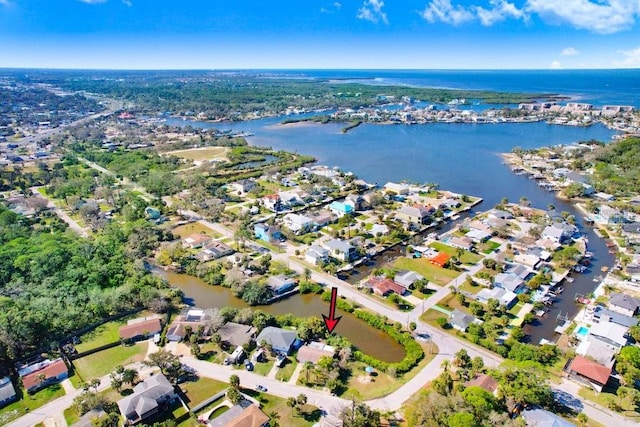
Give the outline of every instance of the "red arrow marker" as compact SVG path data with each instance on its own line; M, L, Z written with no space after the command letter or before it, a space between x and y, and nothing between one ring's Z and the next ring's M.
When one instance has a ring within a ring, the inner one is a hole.
M335 328L340 320L341 316L335 318L335 311L337 299L337 287L332 287L331 291L330 310L328 317L323 314L322 315L325 325L329 333L332 333Z

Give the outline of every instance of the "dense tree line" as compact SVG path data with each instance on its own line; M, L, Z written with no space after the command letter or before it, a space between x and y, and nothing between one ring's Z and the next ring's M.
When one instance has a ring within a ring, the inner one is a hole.
M595 154L595 159L594 166L595 170L593 179L596 190L618 195L632 195L640 192L640 138L627 138L598 149Z
M154 230L138 224L124 226L109 226L92 240L84 240L69 232L49 229L38 222L18 215L0 205L0 364L4 365L33 351L54 344L67 335L109 316L133 309L149 306L165 308L172 293L163 282L145 270L140 257L145 255L164 237Z

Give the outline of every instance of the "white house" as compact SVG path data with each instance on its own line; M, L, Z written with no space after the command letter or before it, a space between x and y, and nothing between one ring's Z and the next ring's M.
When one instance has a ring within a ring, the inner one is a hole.
M306 216L292 213L288 213L290 214L285 215L283 219L284 226L296 234L303 234L313 230L315 226L313 219Z
M348 243L342 240L338 239L333 239L324 243L324 248L329 252L329 256L338 260L347 262L354 256L355 252L355 247Z
M316 245L312 245L305 253L305 261L309 262L310 264L317 265L321 262L324 262L328 261L329 255L329 251L321 246Z

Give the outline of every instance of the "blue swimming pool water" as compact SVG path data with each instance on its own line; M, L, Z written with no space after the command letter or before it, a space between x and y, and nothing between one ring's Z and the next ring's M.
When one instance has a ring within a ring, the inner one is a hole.
M576 332L576 334L577 334L583 337L587 335L589 331L589 328L584 326L580 326Z

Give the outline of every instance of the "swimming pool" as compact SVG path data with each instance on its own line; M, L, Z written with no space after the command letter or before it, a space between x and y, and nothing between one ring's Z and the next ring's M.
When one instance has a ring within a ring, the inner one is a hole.
M581 326L577 329L576 334L582 337L586 337L589 331L589 328L584 326Z

